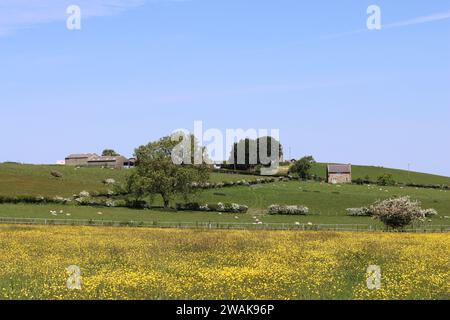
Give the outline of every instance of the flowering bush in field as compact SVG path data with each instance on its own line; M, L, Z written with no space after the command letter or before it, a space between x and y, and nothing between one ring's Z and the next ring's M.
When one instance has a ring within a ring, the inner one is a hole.
M103 184L108 185L114 185L116 183L115 179L109 178L104 180L103 179Z
M79 193L79 197L82 198L86 197L90 197L90 193L86 191L82 191Z
M217 205L217 211L221 212L225 211L225 205L223 203L219 202Z
M201 183L193 182L189 185L194 188L203 189L209 189L229 187L242 186L252 186L261 184L272 183L279 181L283 181L284 182L289 181L293 178L289 177L278 177L276 178L272 177L267 178L258 178L254 180L248 180L250 181L245 180L231 181L226 181L214 183L212 182Z
M1 196L0 194L0 204L17 204L21 203L30 204L52 204L50 203L59 204L68 204L72 202L72 199L68 198L64 198L59 196L52 197L34 196Z
M422 215L423 213L424 217L430 218L438 215L438 214L437 210L436 210L432 208L428 209L426 209L422 210Z
M80 197L75 199L75 203L82 206L106 207L122 207L138 209L145 209L150 207L145 201L141 201L126 199L114 199L102 198L84 197Z
M176 204L176 209L180 211L210 211L214 212L237 213L246 213L248 210L248 206L238 204L234 203L222 203L220 202L216 204L210 204L188 203L180 203Z
M60 197L61 196L56 196L52 199L54 203L61 204L67 204L73 201L72 200L72 199Z
M115 201L111 200L106 200L105 202L105 206L110 207L116 207L116 205Z
M224 206L225 208L223 212L241 213L245 213L248 211L248 207L244 205L240 205L235 203L230 203L232 204L225 204Z
M423 220L425 217L424 213L421 207L421 203L419 201L415 201L411 200L409 196L403 196L405 197L394 198L382 201L379 201L370 207L370 209L373 213L373 217L381 221L388 226L395 228L400 228L408 225L417 220Z
M77 197L79 198L75 198L75 202L80 205L86 206L93 205L95 204L93 199L90 197Z
M362 208L348 208L346 209L348 217L349 216L372 216L372 212L369 208L365 207L360 207Z
M268 212L269 214L274 215L278 214L283 215L307 215L309 212L309 208L304 206L287 206L275 204L270 206L269 205Z

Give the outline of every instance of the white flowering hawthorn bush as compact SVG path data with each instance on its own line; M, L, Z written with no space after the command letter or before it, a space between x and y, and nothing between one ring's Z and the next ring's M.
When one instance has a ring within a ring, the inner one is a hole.
M115 179L109 178L104 180L103 179L103 184L108 185L114 185L116 183Z
M379 201L370 207L373 214L373 217L381 221L386 225L393 228L402 228L416 221L423 221L425 217L424 211L421 207L421 202L413 200L408 196L388 199L383 201Z
M309 212L309 208L304 206L293 206L295 205L290 206L274 204L270 206L269 205L268 212L270 215L278 215L276 214L283 215L307 215Z
M90 193L86 191L82 191L79 193L79 197L82 198L86 197L90 197Z
M216 204L210 204L188 203L177 203L175 208L179 211L201 211L206 212L208 211L213 212L236 213L246 213L248 210L248 206L238 204L234 203L222 203L220 202Z
M360 207L362 208L348 208L346 209L348 217L349 216L372 216L372 212L371 212L370 208L364 207Z
M438 215L438 214L437 210L436 210L432 208L428 209L426 209L422 210L422 214L427 218L430 218Z

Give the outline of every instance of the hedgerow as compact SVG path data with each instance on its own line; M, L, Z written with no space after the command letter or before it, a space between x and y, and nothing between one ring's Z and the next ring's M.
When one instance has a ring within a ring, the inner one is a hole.
M273 215L307 215L309 212L309 208L304 206L297 206L293 205L289 206L283 205L274 204L268 207L268 214Z
M194 211L213 212L236 213L245 213L249 210L247 206L233 203L227 203L207 204L202 204L194 202L195 203L177 203L175 208L179 211Z

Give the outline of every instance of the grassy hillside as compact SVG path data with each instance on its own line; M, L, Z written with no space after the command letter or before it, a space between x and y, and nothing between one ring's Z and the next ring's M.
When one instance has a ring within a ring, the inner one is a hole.
M0 205L0 216L7 217L56 218L50 215L50 210L65 210L58 218L73 219L101 219L121 221L151 221L200 222L204 221L231 222L253 222L253 216L257 215L265 222L279 222L345 223L353 224L358 223L374 225L378 223L368 217L346 217L346 208L366 206L379 199L407 195L422 202L424 208L435 208L440 214L428 224L450 224L444 216L450 216L450 191L434 189L348 185L330 185L325 183L292 181L260 185L206 190L191 200L206 203L230 202L249 206L249 213L235 218L234 214L228 214L188 212L167 213L156 210L134 210L118 208L101 208L54 205ZM17 195L70 196L83 190L92 191L106 189L101 180L112 177L118 181L124 180L128 170L117 170L93 168L76 168L60 166L43 166L8 164L0 164L0 195ZM313 215L303 216L269 216L265 214L267 207L272 204L297 205L307 205ZM215 173L210 176L212 181L251 179L256 177L246 175ZM418 174L413 176L426 178L422 183L438 183L432 176ZM64 175L62 179L53 178L49 173L56 169ZM397 173L397 179L402 176L402 170L392 170ZM161 205L161 201L157 196L153 205ZM314 170L324 169L324 165L317 165ZM356 173L363 167L355 167ZM184 202L183 198L172 202ZM380 168L374 168L378 175ZM70 217L64 214L70 212ZM103 214L97 215L100 210Z
M83 190L94 191L102 191L106 189L102 183L103 179L112 178L119 182L124 180L129 170L120 170L93 168L80 168L50 165L34 165L6 163L0 164L0 195L17 195L70 196ZM353 179L363 178L367 175L373 180L384 173L391 173L397 182L406 183L410 182L429 185L436 184L445 184L450 185L450 178L441 176L413 172L409 173L403 170L391 169L378 167L360 166L353 166ZM211 182L246 180L254 179L257 177L247 175L220 173L211 173ZM316 163L312 169L312 173L325 178L326 174L326 164L320 163ZM63 179L54 178L50 174L51 171L57 171L63 174Z
M353 217L343 216L344 213L331 215L291 216L280 216L282 215L271 216L263 214L264 210L260 209L252 210L247 214L239 214L236 220L236 214L205 212L169 212L156 209L148 210L136 210L125 208L114 208L79 206L15 204L0 204L0 217L15 218L36 218L41 219L96 220L124 222L132 221L156 223L161 226L165 224L177 226L178 223L202 223L209 222L216 223L251 224L255 222L252 216L256 216L265 223L285 223L294 225L295 222L321 224L361 224L370 225L374 227L382 227L382 223L367 217ZM424 225L445 225L450 224L449 220L439 219L434 219L432 223L427 223ZM64 210L56 216L50 214L50 210Z
M346 208L366 206L372 204L375 200L408 195L415 199L420 200L425 208L434 208L444 215L450 215L450 191L446 190L441 190L418 188L383 187L373 186L369 187L356 185L332 185L324 183L291 181L291 182L276 183L249 187L244 187L226 188L220 193L214 190L206 190L197 197L199 202L234 202L247 205L256 213L263 213L269 205L274 204L299 205L305 205L310 208L313 214L333 216L346 214Z
M105 179L112 178L119 182L124 180L129 171L127 170L104 169L98 168L80 168L52 165L35 165L6 163L0 164L0 195L23 195L60 196L67 197L84 190L91 191L105 191L105 187L102 182ZM212 173L210 178L212 182L233 181L244 179L257 179L253 176L234 174ZM59 171L63 176L62 180L55 178L50 175L51 171Z
M127 170L97 169L99 168L78 168L61 166L33 165L5 164L0 164L0 195L15 195L70 196L83 190L104 190L103 179L112 178L118 181L122 181L127 173ZM51 171L57 171L64 175L62 179L53 178L50 174Z
M361 178L363 179L367 176L369 176L371 181L376 181L379 176L385 174L391 174L397 183L411 183L427 185L441 185L443 184L450 185L450 177L441 176L437 175L414 172L409 172L405 170L393 169L380 167L370 166L352 165L352 179L356 179ZM326 179L326 168L327 164L323 163L315 163L312 169L312 174L319 176Z
M423 208L434 208L439 212L439 216L433 218L426 224L441 225L450 225L450 220L443 217L450 216L450 191L444 190L391 187L372 187L353 185L334 186L323 183L292 181L246 187L239 187L211 190L207 190L192 199L202 203L233 202L250 206L248 214L239 214L236 220L236 214L222 214L211 212L166 212L155 210L135 210L120 208L104 208L73 206L53 205L0 205L0 216L8 217L46 218L53 219L50 210L62 210L65 212L58 215L57 219L85 219L125 221L190 222L227 222L250 223L254 222L253 216L257 216L265 223L292 223L297 222L306 223L310 222L320 224L355 224L380 225L377 221L367 217L346 217L346 208L366 206L377 200L396 196L409 195L414 199L421 200ZM277 216L266 215L267 207L272 204L305 205L309 207L312 215L302 216ZM161 205L161 199L156 199L155 205ZM65 215L70 212L70 216Z

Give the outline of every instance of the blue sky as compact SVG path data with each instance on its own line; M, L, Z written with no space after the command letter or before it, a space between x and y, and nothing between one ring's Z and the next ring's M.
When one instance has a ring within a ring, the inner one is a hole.
M410 0L383 1L345 0L341 1L259 0L147 0L35 0L0 0L0 161L16 161L34 163L52 163L72 152L99 152L108 146L130 157L138 145L154 140L179 128L193 129L194 120L203 120L205 128L256 128L279 129L287 156L296 157L311 154L319 161L377 165L406 169L409 162L413 170L450 176L450 89L450 0L432 1ZM82 11L82 30L70 31L66 28L66 7L70 4L78 4ZM384 30L366 31L367 7L372 4L380 5Z

